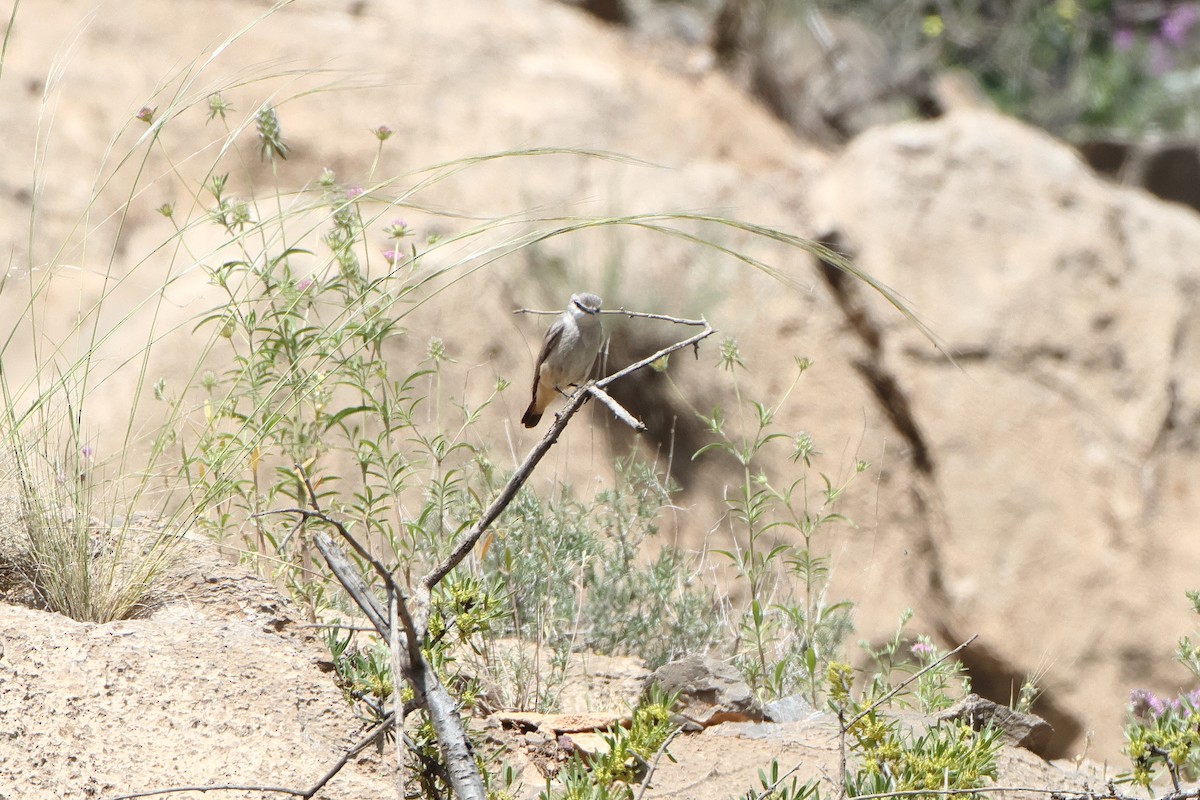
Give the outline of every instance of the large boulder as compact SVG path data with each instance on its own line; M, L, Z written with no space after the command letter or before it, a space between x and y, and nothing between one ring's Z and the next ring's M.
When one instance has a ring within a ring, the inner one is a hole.
M1002 703L1017 692L1004 679L1038 673L1054 709L1045 714L1059 732L1091 730L1104 753L1117 750L1127 690L1143 683L1171 691L1184 676L1170 664L1173 642L1196 626L1184 596L1200 572L1200 549L1194 547L1200 497L1194 478L1200 468L1200 382L1194 369L1200 350L1200 219L1193 212L1096 178L1069 147L996 113L962 112L935 122L899 125L869 132L849 146L825 172L811 200L822 213L817 227L854 253L863 268L900 290L940 338L953 363L894 314L869 308L862 359L893 379L912 425L900 441L926 454L927 469L917 469L928 505L904 524L906 547L923 541L929 593L918 606L947 639L979 633L985 648L975 659L1001 681L980 690ZM1078 746L1070 735L1055 742L1060 749Z

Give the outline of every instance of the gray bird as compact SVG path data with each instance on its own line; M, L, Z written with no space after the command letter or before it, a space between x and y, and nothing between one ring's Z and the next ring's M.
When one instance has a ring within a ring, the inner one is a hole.
M601 297L588 293L572 294L566 309L548 329L535 367L531 402L520 421L525 427L532 428L538 424L546 408L556 394L583 383L590 373L600 348L603 333L600 318Z

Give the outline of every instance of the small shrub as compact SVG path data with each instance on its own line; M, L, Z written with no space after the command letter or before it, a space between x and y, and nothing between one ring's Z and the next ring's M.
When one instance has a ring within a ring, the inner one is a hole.
M561 792L553 792L548 785L540 796L541 800L633 800L633 785L642 779L652 760L673 734L675 728L669 721L670 711L676 699L654 690L633 710L628 728L615 725L602 735L608 750L588 761L575 754L560 771L558 776L563 788Z
M1197 780L1200 775L1200 687L1171 698L1161 698L1143 688L1131 692L1129 707L1130 720L1125 729L1125 751L1132 763L1131 770L1121 776L1121 781L1134 783L1149 788L1165 769L1178 791L1181 780ZM1196 678L1200 678L1200 651L1190 637L1183 636L1178 643L1176 657ZM1200 591L1186 593L1194 611L1200 615Z
M921 733L904 730L899 723L872 712L850 728L852 747L858 762L857 768L846 776L847 796L926 790L945 792L978 788L997 776L995 757L1001 743L1001 731L989 725L979 732L961 723L940 723Z
M802 785L796 776L790 773L780 776L780 766L777 759L772 760L767 770L759 769L758 774L760 789L747 791L740 800L810 800L820 800L820 788L817 780L809 780Z
M796 377L775 406L742 399L735 372L744 366L735 341L727 340L722 344L721 367L732 377L744 434L729 433L729 422L719 407L703 419L715 440L695 453L695 458L711 451L730 455L741 469L741 480L727 500L734 539L734 548L714 550L732 564L738 581L744 582L749 598L736 623L739 648L734 661L761 697L778 697L800 690L815 707L819 704L825 668L836 656L843 639L852 631L852 602L830 599L830 546L822 541L834 524L847 520L834 508L853 479L870 466L857 460L850 476L839 485L813 468L813 458L819 454L812 436L805 432L780 430L775 424L778 413L812 362L796 358ZM790 447L789 457L800 475L784 485L777 484L758 464L766 449L781 446Z

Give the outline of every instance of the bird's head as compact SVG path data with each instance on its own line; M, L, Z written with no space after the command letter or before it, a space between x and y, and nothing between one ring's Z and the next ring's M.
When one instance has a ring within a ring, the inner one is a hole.
M588 293L576 293L571 296L569 307L570 310L585 314L592 315L599 314L601 307L602 299L596 295Z

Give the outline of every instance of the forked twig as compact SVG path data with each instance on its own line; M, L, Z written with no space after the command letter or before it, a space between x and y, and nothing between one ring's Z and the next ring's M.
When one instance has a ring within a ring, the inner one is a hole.
M669 745L683 730L682 726L677 726L667 737L658 749L649 765L641 783L637 794L634 800L642 800L644 795L648 788L653 775L662 756L666 751Z
M380 608L379 603L339 547L321 530L314 537L314 541L339 581L371 621L396 658L404 677L414 694L414 701L426 710L440 749L446 762L446 772L455 795L463 800L484 800L485 794L456 705L435 672L423 656L420 649L427 632L429 593L418 599L418 615L413 613L402 590L389 571L356 540L341 522L320 510L315 490L302 466L295 465L307 488L312 509L295 508L276 513L294 513L320 520L334 527L342 537L380 576L388 594L388 608ZM404 630L405 648L398 650L398 638L392 619ZM401 721L393 718L398 728Z

